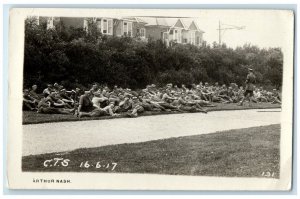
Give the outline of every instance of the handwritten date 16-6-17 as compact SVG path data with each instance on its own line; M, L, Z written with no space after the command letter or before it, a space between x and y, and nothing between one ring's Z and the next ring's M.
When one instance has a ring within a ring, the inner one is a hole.
M88 161L81 161L78 166L81 168L89 169L90 168L103 169L110 170L114 171L118 163L110 162L111 163L100 161L96 162ZM71 165L71 161L70 159L58 158L54 158L52 159L46 160L43 162L43 166L46 167L67 167Z
M116 168L117 164L118 163L111 162L113 163L105 163L99 162L91 163L88 161L83 161L85 162L81 162L80 165L81 168L87 168L87 169L92 167L98 169L102 168L105 169L111 169L112 171Z

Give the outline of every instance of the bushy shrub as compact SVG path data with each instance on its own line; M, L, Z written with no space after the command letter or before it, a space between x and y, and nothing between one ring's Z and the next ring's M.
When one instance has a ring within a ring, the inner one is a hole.
M224 45L220 47L216 44L211 47L207 45L201 47L197 47L192 45L182 45L178 44L167 47L162 41L150 39L147 43L127 37L116 37L103 35L94 28L89 28L89 32L79 28L65 28L63 24L56 28L47 30L44 24L38 25L31 19L27 19L25 26L25 46L24 69L24 86L28 87L33 84L38 84L38 86L43 86L47 83L52 82L60 82L64 84L68 87L74 87L83 85L87 86L93 82L97 82L101 84L107 84L108 86L119 85L123 87L142 88L150 83L163 84L171 82L178 85L184 84L188 85L193 83L206 82L218 82L221 84L228 84L235 82L240 85L244 84L245 79L247 72L247 67L252 67L255 71L259 85L272 85L279 88L282 83L283 54L279 48L261 49L255 46L248 44L235 49L229 48Z

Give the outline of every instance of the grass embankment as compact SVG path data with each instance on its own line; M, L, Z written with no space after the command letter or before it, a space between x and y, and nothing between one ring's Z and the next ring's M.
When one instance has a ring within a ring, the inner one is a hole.
M265 177L270 174L272 177L279 178L279 168L280 128L280 124L266 126L226 131L216 133L165 139L138 143L113 145L94 148L85 148L63 153L54 153L22 157L22 167L23 171L72 172L104 172L143 173L181 175L219 176L234 177ZM44 167L44 161L55 158L69 159L68 166L52 166ZM89 169L84 166L80 167L81 162L88 161ZM112 163L118 163L112 172ZM98 165L102 165L101 168L96 168L98 161ZM106 168L109 163L111 165Z
M115 117L107 116L100 117L84 118L78 118L73 115L51 114L40 114L35 112L29 111L23 111L23 124L32 124L43 123L56 122L71 121L92 120L112 119L117 117ZM214 107L207 107L208 112L209 111L234 110L256 109L280 108L281 106L277 104L264 103L260 103L258 104L252 104L252 106L239 106L236 104L215 104L218 106ZM170 114L177 114L182 112L144 112L141 116L153 115ZM117 118L127 117L123 114L119 116Z

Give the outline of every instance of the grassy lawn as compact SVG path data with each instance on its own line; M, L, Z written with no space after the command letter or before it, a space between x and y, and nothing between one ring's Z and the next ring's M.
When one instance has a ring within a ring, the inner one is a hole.
M112 119L112 117L108 116L101 117L85 118L78 118L73 115L51 114L40 114L35 112L27 111L23 111L23 124L35 124L40 123L59 122L68 121L89 120L95 120L108 119ZM280 108L280 105L276 104L264 103L260 103L258 104L252 104L251 108L248 105L244 106L239 106L236 104L215 104L218 106L214 107L208 107L207 110L210 111L231 110L235 110L256 109L276 108ZM149 115L168 114L177 114L181 112L146 112L141 115L145 116ZM125 114L122 115L118 117L125 117Z
M146 173L159 174L182 175L219 176L236 177L262 177L262 172L272 172L274 178L279 178L279 168L280 128L280 124L273 125L226 131L209 134L180 137L137 143L113 145L94 148L87 148L61 153L54 153L22 157L22 167L23 171L72 172L111 172L134 173ZM44 167L43 164L45 160L53 159L58 158L69 159L68 166L64 166L59 163L55 166L51 163L52 166ZM81 162L88 161L89 168L80 167ZM95 168L98 161L102 168ZM113 163L117 163L113 171Z

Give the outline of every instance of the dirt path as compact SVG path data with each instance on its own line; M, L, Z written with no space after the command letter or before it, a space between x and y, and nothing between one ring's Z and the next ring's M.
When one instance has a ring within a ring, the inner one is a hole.
M142 142L152 140L191 135L212 133L219 131L267 125L280 123L280 109L271 109L255 110L224 111L210 112L208 114L198 113L194 113L167 115L150 116L134 118L123 118L111 120L98 120L70 122L50 123L27 125L23 125L23 155L33 155L46 153L67 151L82 148L97 147L101 146L125 143Z

